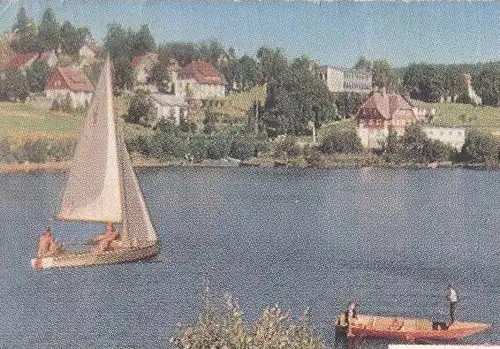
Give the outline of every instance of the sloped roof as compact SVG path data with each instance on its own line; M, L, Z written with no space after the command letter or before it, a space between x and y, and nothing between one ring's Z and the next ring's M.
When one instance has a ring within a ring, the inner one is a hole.
M93 88L92 84L83 71L77 68L69 67L64 67L62 68L58 68L56 72L59 72L66 83L69 89L74 92L92 92Z
M4 70L9 71L19 69L23 67L32 59L36 59L39 55L39 53L35 52L32 52L28 53L21 53L13 55L4 65L3 68Z
M183 69L181 73L182 77L194 78L199 84L220 85L224 85L225 83L223 76L218 72L212 64L198 61L199 62L192 62L186 65Z
M361 114L362 112L367 113L372 115L377 113L387 120L393 119L395 113L399 111L408 111L412 113L415 118L417 117L413 110L413 106L401 96L396 94L391 94L380 92L374 92L369 98L368 100L363 103L359 109L358 113L358 117L362 117Z
M153 60L157 60L158 58L158 54L153 52L146 52L148 53L140 54L135 56L130 63L130 66L133 68L137 67L142 61L142 60L146 58L150 58Z

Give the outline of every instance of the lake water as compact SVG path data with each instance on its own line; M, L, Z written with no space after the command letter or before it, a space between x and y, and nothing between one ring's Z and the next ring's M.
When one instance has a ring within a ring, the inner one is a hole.
M155 170L139 170L138 176L162 243L162 251L154 261L102 267L35 272L29 267L39 234L56 210L65 178L63 174L52 173L0 175L0 281L0 348L169 348L168 340L178 323L191 323L196 319L201 301L200 295L204 278L210 281L215 297L230 292L238 298L250 326L264 308L277 303L297 317L309 306L313 325L333 347L334 337L331 323L351 298L359 303L359 312L447 319L445 288L449 282L455 283L459 294L458 319L498 323L500 314L500 172L455 169L419 170L362 169L319 170L239 168L170 168ZM467 339L466 343L500 343L500 329L496 327L487 332ZM358 346L386 348L388 343L381 341L365 341ZM55 234L61 236L79 228L55 225Z

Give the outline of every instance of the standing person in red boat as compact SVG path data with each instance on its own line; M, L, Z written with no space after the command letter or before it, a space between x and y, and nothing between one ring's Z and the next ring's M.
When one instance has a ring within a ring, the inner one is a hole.
M352 301L350 301L347 308L341 315L337 320L337 325L341 327L345 330L347 336L350 337L352 336L351 327L350 327L354 322L354 320L358 318L357 317L356 304Z
M449 303L450 320L450 324L448 325L452 325L455 321L455 317L456 303L458 302L458 298L457 293L453 285L449 284L447 288L447 292L446 297Z

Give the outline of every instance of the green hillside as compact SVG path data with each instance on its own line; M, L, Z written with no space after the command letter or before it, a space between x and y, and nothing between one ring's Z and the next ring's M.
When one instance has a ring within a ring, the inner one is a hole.
M226 96L223 100L223 106L213 108L212 110L217 113L230 116L237 118L242 118L246 117L246 113L252 106L255 101L258 101L264 104L267 95L265 86L259 86L254 87L248 91L238 92L233 91Z
M21 144L30 139L45 138L49 138L53 139L60 138L76 138L83 117L49 110L34 106L27 103L0 102L0 137L6 137L14 144Z
M432 124L439 126L443 126L448 127L457 126L469 128L472 127L491 132L500 136L500 108L487 106L483 107L477 107L469 104L449 103L434 103L426 105L436 109L436 113L434 118Z

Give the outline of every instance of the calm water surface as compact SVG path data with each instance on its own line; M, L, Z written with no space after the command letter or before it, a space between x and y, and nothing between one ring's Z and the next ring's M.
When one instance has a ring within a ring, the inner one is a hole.
M252 324L264 308L277 303L297 316L309 306L313 324L332 346L335 338L330 324L351 298L358 302L360 312L446 319L445 287L450 282L456 283L460 300L458 312L459 319L499 323L500 312L500 171L350 169L332 170L258 169L250 168L177 168L139 171L139 178L162 243L162 252L154 261L104 267L34 272L29 265L39 234L57 208L65 178L62 174L30 174L0 175L0 280L0 347L39 348L169 348L168 340L178 323L191 323L199 311L202 281L208 278L217 297L228 291L238 298L248 324ZM74 241L83 236L81 227L55 225L56 235ZM500 343L500 331L497 327L484 334L471 337L466 343ZM361 342L360 347L387 348L387 341Z

